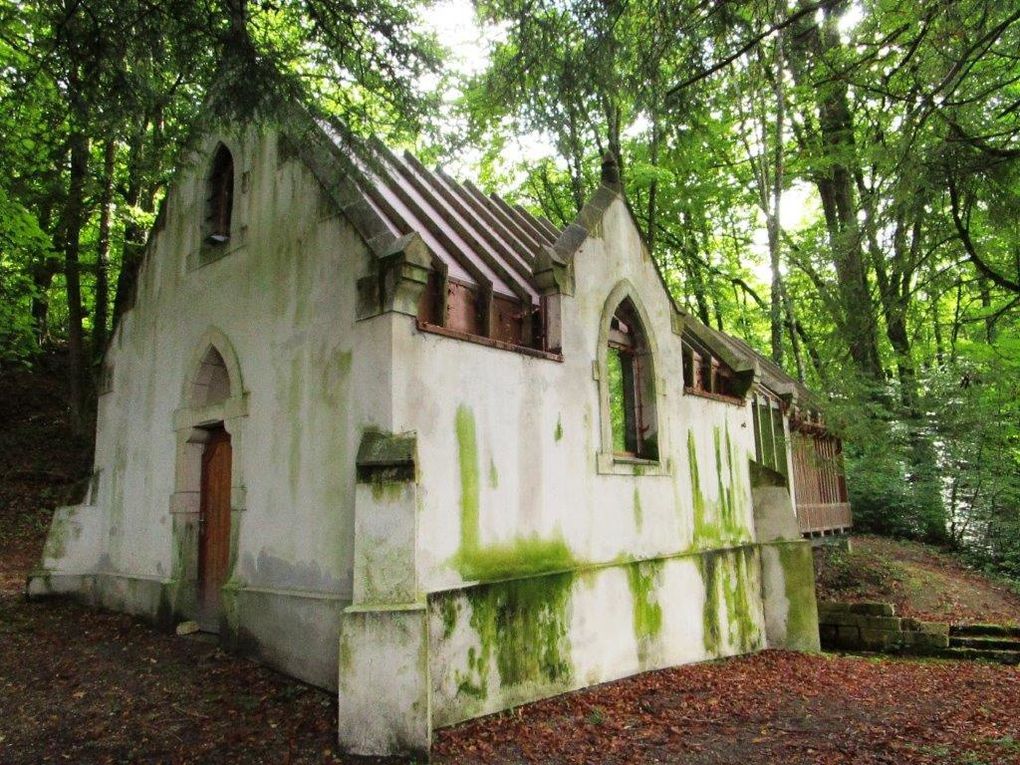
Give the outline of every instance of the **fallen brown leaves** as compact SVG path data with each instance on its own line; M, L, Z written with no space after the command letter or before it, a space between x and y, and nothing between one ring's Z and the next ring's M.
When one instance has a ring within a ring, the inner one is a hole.
M1020 762L1020 723L1015 714L1020 695L1020 671L1014 668L962 663L876 660L769 652L753 656L650 673L440 731L435 751L445 763L659 763L902 763L985 763L997 765Z

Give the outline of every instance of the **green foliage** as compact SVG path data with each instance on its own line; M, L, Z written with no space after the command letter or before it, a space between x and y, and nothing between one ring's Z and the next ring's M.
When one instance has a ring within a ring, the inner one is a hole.
M0 361L29 361L38 350L31 311L32 301L40 296L31 278L30 267L33 262L44 261L52 256L49 239L40 228L35 216L0 188Z

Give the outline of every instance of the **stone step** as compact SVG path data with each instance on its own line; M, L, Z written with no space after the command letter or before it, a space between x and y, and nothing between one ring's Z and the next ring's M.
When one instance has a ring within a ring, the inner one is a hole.
M953 648L970 648L988 650L1020 651L1020 639L1014 638L1003 638L988 636L953 636L951 635L949 639L949 646Z
M1017 666L1020 665L1020 650L994 650L974 648L951 648L927 654L940 658L972 661L977 660Z
M1020 639L1020 627L1014 626L995 624L954 624L950 626L950 636L971 637L985 636Z

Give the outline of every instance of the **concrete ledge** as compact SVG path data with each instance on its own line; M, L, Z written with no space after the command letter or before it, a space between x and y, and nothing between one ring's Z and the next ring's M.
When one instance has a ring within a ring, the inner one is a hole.
M332 691L337 689L338 638L343 611L350 601L329 593L276 590L266 588L228 587L223 590L225 629L220 632L228 648L310 684Z
M68 596L89 607L100 608L127 613L150 621L161 629L171 629L174 621L172 606L177 583L173 580L151 577L106 572L85 573L39 570L29 575L26 585L26 594L31 600L51 596Z

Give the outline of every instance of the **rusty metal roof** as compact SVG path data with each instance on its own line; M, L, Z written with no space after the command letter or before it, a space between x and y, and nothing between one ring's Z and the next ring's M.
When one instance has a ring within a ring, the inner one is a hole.
M549 220L535 217L519 205L511 205L496 194L486 194L471 182L458 182L439 167L431 171L408 151L398 155L376 139L354 143L353 161L357 171L356 183L368 204L395 237L417 232L452 278L491 289L496 293L515 297L527 303L539 303L539 294L534 275L534 263L541 249L554 244L561 233ZM325 123L321 126L340 148L350 152L353 140L333 125Z

